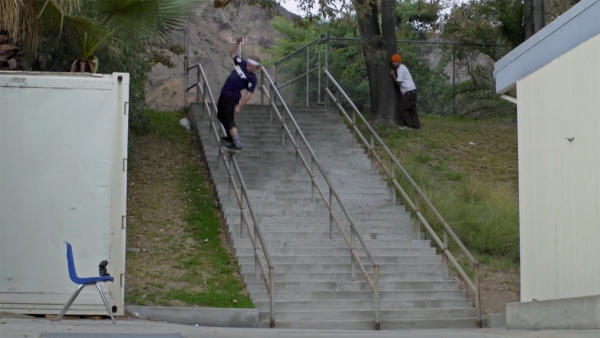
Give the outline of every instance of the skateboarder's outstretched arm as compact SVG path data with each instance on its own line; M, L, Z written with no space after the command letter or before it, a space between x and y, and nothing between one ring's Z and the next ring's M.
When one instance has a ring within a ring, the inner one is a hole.
M238 50L240 45L243 41L243 39L242 37L238 37L236 40L236 42L232 47L230 51L230 54L231 58L235 58L237 55Z

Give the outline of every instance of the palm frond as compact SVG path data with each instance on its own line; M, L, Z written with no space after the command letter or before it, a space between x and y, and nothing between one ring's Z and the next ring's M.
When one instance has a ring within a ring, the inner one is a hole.
M201 1L195 0L123 0L119 1L105 0L96 0L89 2L92 15L119 34L123 34L135 38L143 38L166 37L166 32L171 29L182 27L194 10L200 6Z
M493 69L491 65L478 66L469 72L471 79L462 86L457 92L457 104L461 116L469 116L478 118L511 114L515 112L515 106L501 99L499 95L495 93L495 81L493 77Z

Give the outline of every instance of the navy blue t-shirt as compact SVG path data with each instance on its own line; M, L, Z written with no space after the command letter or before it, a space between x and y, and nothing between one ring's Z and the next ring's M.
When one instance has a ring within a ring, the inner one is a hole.
M234 61L235 65L234 69L228 77L221 91L221 95L230 100L237 102L241 99L241 90L245 89L253 93L257 83L257 76L253 73L249 73L246 68L247 62L238 56L234 56Z

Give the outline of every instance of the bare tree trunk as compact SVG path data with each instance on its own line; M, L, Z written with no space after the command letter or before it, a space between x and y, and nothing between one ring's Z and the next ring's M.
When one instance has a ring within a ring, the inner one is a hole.
M529 39L529 38L542 29L545 25L545 15L544 0L524 0L524 14L525 36L525 40Z
M395 4L394 0L382 0L382 26L384 29L383 37L380 29L378 17L379 11L375 2L367 0L355 0L355 9L358 14L359 28L363 45L363 51L369 82L370 91L371 113L375 124L390 123L396 123L395 118L394 99L395 91L393 83L389 74L390 70L390 64L389 59L392 54L396 53L397 47L395 32Z
M542 29L545 25L545 13L544 0L534 0L533 10L534 26L534 33L536 33Z
M389 74L391 69L391 64L390 60L392 55L398 53L396 30L397 21L396 14L396 0L381 0L381 21L383 42L383 46L386 52L385 65L387 66L385 72L387 73L381 77L387 80L387 85L385 80L381 85L385 87L380 98L382 99L385 105L393 107L391 115L380 115L379 117L382 123L400 124L398 111L400 106L402 97L398 86L395 81ZM388 108L385 113L389 113Z
M533 1L535 0L524 0L523 7L524 5L524 16L525 36L525 40L529 39L535 32L535 28L533 16Z

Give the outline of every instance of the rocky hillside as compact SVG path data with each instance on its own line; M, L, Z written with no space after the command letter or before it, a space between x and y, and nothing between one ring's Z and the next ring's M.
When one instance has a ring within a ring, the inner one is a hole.
M193 17L189 26L189 65L193 66L200 62L203 66L216 99L221 86L232 69L233 64L228 55L235 37L240 36L248 39L242 46L242 56L256 55L263 60L269 57L265 50L274 45L279 35L270 25L267 13L260 8L249 6L243 6L238 9L231 7L221 9L215 9L211 6L207 6ZM156 66L151 75L151 79L147 86L147 103L150 108L165 110L180 110L183 106L183 57L179 55L172 58L175 68L168 69L162 66ZM278 7L279 15L291 20L295 16L282 7ZM183 34L179 32L174 32L174 44L179 40L183 45ZM251 103L259 102L260 96L255 95ZM196 78L196 74L190 74L190 85Z

